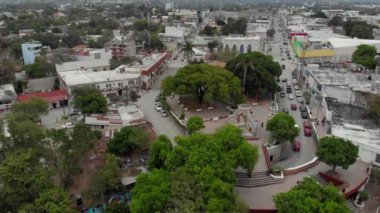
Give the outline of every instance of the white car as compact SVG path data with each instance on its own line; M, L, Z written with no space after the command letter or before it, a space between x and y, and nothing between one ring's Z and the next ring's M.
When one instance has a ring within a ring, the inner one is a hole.
M162 110L162 106L160 105L156 105L155 107L156 111L161 112Z
M299 90L299 86L298 85L294 85L294 90Z
M289 94L288 97L289 100L293 100L294 99L294 95L293 94Z
M302 97L302 95L301 91L297 90L295 94L297 98L298 97Z
M65 129L69 128L73 128L74 126L74 124L72 123L67 123L65 124L64 125L63 123L62 128L67 128Z

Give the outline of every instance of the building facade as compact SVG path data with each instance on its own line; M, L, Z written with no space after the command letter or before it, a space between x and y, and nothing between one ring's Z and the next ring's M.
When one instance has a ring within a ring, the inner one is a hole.
M39 42L26 42L28 43L24 43L21 45L23 57L24 63L26 65L33 64L35 61L35 57L40 55L41 50L42 48L42 44Z
M134 40L129 36L117 36L116 38L111 41L106 43L105 46L105 47L107 51L111 51L112 57L114 59L120 59L128 56L131 57L135 57L136 55L136 45Z
M10 111L11 109L12 104L16 101L17 95L15 91L14 86L11 84L0 85L0 115Z
M262 38L258 37L224 37L222 40L222 45L224 50L227 51L231 51L235 52L244 53L255 51L259 51L259 52L263 51L264 45L264 41Z

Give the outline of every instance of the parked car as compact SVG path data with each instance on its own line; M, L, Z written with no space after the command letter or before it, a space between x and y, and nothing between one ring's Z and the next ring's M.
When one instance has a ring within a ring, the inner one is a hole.
M297 100L300 104L303 104L304 103L304 99L302 97L298 97Z
M281 91L280 96L281 97L285 97L286 95L284 91Z
M295 110L293 111L297 110L297 105L295 104L291 104L291 110Z
M72 123L65 123L67 124L63 124L62 127L63 128L67 129L68 128L73 128L74 126L74 124Z
M299 109L301 112L306 112L307 110L305 106L300 106Z
M155 107L156 111L161 112L162 108L163 107L159 104L158 103Z
M283 108L282 110L284 113L289 114L289 110L287 108Z
M291 94L292 92L292 88L288 87L287 88L286 90L288 94Z
M299 86L298 85L294 85L294 90L299 90Z
M300 151L301 147L301 145L300 141L295 141L293 145L293 151L298 151L296 152Z
M289 94L288 97L289 100L293 100L294 99L294 95L293 94Z
M168 115L166 111L165 110L161 110L161 113L162 117L167 117Z
M295 97L302 97L302 95L301 91L296 91L295 95L297 96Z
M303 119L307 119L308 117L308 113L306 111L302 111L304 112L301 112L301 116Z
M284 82L287 82L287 78L283 78L282 81L282 82L286 83Z
M304 133L304 134L306 137L310 137L311 135L311 125L309 121L303 121Z
M160 102L160 96L159 95L155 98L155 102Z

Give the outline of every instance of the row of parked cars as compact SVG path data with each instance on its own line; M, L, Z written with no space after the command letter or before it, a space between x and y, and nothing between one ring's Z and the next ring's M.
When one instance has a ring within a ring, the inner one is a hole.
M159 93L155 99L155 110L160 113L162 117L167 117L168 115L168 114L162 107L160 102L161 98L161 93Z

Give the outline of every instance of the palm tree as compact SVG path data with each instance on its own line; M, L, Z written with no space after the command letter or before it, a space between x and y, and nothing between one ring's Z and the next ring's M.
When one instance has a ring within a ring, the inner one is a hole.
M193 47L193 43L189 41L186 40L182 45L182 47L180 51L180 52L184 52L184 56L185 56L188 62L190 62L190 58L194 55Z
M252 69L253 71L254 67L253 62L250 57L237 57L237 62L235 66L235 70L237 70L241 68L243 69L243 89L242 87L243 94L245 94L246 88L246 77L248 68Z
M310 104L310 100L311 96L310 92L307 91L306 90L303 94L306 104Z

